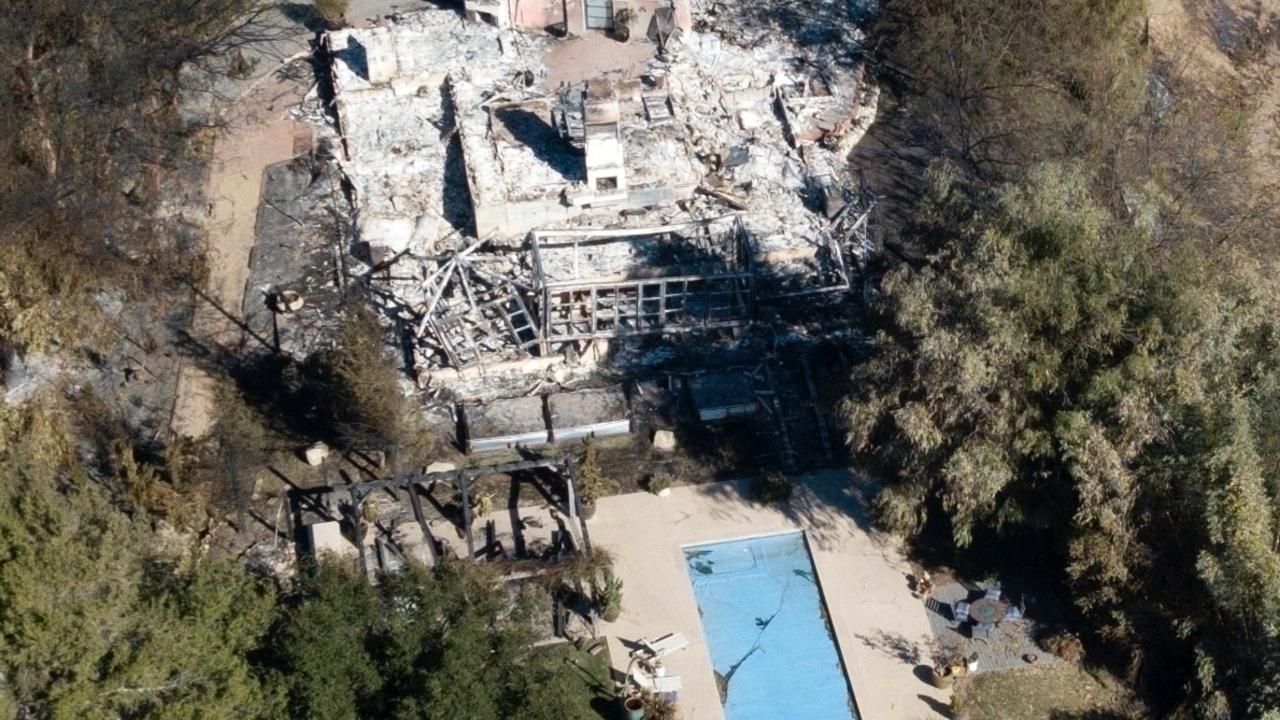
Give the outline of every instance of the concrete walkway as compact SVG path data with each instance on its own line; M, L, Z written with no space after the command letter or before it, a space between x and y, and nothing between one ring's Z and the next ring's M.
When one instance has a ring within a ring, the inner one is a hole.
M211 205L206 249L208 270L207 286L195 309L191 334L213 354L220 351L236 354L243 343L242 304L250 272L249 261L255 239L254 232L265 167L295 156L295 134L306 129L289 118L287 107L297 102L296 87L272 82L247 95L229 115L229 127L219 133L214 142L207 190ZM189 437L204 437L216 419L214 409L215 381L204 369L189 361L180 371L171 426L176 434Z
M686 545L801 529L806 533L841 655L863 720L919 720L944 717L950 693L935 689L917 675L917 667L928 663L926 644L932 632L923 603L911 595L906 578L910 570L895 541L868 530L861 484L850 471L835 471L796 478L797 490L790 504L764 507L746 500L746 484L731 482L677 488L665 499L643 492L600 499L588 528L593 544L614 554L616 572L623 582L623 613L617 622L603 625L618 678L626 671L631 642L680 630L693 641L690 647L664 659L669 674L683 677L679 703L682 717L698 720L719 720L724 717L682 549Z

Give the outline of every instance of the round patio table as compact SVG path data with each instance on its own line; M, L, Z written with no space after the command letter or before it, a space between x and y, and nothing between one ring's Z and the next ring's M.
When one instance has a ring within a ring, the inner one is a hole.
M979 623L995 624L1003 620L1007 612L1007 605L998 599L984 597L973 602L970 607L970 618Z

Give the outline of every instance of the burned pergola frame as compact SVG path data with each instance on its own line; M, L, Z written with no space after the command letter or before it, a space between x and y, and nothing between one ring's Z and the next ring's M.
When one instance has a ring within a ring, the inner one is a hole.
M530 234L544 354L554 352L564 345L578 341L742 327L750 322L754 283L753 258L748 236L737 214L695 222L647 228L608 230L591 229L534 231ZM637 259L633 267L622 267L613 272L603 272L590 264L594 255L607 253ZM647 258L640 257L644 245L653 255Z
M568 517L567 524L576 546L585 554L590 554L590 542L581 514L581 500L576 487L575 463L572 458L561 459L545 458L431 473L424 472L361 482L292 489L289 493L291 503L300 499L329 494L347 494L351 501L351 521L361 572L368 575L368 562L364 546L364 521L361 510L364 500L377 491L386 491L397 497L400 490L407 490L414 516L422 531L433 560L438 561L437 541L431 532L421 503L420 492L442 482L457 488L461 496L463 526L469 559L478 561L473 531L470 497L471 481L480 477L548 469L555 471L563 478L566 488L566 503L556 508Z

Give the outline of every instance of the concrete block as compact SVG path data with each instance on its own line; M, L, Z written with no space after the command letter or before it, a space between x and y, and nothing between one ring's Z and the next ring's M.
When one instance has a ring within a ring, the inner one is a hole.
M653 439L653 450L666 453L674 452L677 444L674 433L670 430L659 430L655 432Z
M325 442L317 442L306 449L303 453L303 459L311 466L315 467L320 466L330 453L330 448Z

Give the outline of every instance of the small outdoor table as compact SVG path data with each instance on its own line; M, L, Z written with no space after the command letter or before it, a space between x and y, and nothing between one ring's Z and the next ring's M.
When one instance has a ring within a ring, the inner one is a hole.
M970 607L969 616L975 623L995 625L1005 618L1007 611L1007 605L999 599L984 597L973 602Z

